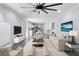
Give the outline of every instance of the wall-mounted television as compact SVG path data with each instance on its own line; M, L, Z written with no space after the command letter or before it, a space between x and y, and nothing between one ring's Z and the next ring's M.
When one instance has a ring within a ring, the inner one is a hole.
M66 32L71 32L69 31L73 30L73 21L69 21L61 24L61 31Z
M23 31L22 30L21 26L14 26L14 34L19 34Z

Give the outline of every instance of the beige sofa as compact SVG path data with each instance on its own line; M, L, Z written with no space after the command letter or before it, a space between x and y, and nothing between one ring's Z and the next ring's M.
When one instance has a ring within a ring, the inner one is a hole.
M54 37L50 36L50 40L52 44L56 49L60 51L69 50L65 45L66 42L70 42L72 40L68 38L62 38Z

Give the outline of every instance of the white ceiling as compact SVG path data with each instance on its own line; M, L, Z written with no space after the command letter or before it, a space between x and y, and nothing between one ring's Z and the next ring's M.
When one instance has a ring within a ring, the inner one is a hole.
M28 4L28 3L6 3L6 5L8 5L10 7L13 8L15 11L20 12L21 14L24 15L25 17L27 17L27 20L31 21L31 22L36 22L36 23L47 23L50 22L58 18L61 17L72 8L77 5L77 3L65 3L63 5L60 5L60 6L54 6L54 7L50 7L54 9L57 9L60 10L60 13L54 11L48 11L49 12L49 14L47 14L41 11L41 13L39 14L34 12L31 12L31 10L33 10L33 8L21 8L21 7L31 7L31 5ZM51 3L47 3L47 4L51 4ZM34 4L34 3L33 4ZM53 3L52 4L53 4Z

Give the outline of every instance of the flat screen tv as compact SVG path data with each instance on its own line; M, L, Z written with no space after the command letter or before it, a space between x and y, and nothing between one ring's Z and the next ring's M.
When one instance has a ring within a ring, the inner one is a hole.
M71 32L69 31L73 30L73 22L71 21L63 23L61 25L61 31L66 32Z
M14 34L20 34L22 29L21 30L21 26L14 26Z

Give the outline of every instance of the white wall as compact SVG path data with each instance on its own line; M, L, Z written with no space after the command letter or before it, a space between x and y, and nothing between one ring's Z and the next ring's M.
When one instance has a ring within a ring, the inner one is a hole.
M2 47L2 46L7 44L10 43L10 24L6 23L0 22L0 47ZM5 31L5 29L6 29L6 30Z
M79 4L74 7L69 11L65 14L64 13L63 17L61 17L53 21L54 23L55 21L55 29L58 37L63 37L63 36L68 34L69 33L63 32L61 30L61 23L68 22L69 21L73 21L73 29L74 31L78 31L78 35L76 36L75 37L76 43L79 43ZM79 52L79 49L76 51Z
M49 23L45 23L44 26L44 33L47 33L47 30L49 30Z
M27 43L31 38L32 40L32 31L28 29L31 28L32 28L32 23L27 20L26 21L26 37L27 41L26 39Z
M60 34L60 36L68 34L65 32L61 32L61 23L68 22L69 21L73 21L73 30L75 31L79 31L79 27L78 29L79 23L79 10L78 12L79 8L79 5L75 7L74 8L64 15L65 16L61 18L54 21L55 22L55 26L56 28L55 29L57 32L58 37ZM76 38L76 42L79 43L79 40L77 35Z
M15 26L22 26L22 34L25 38L25 23L24 18L20 15L18 15L20 14L16 12L5 5L4 4L0 4L0 12L2 15L4 19L2 20L4 21L1 20L0 22L4 22L11 24L10 25L11 33L10 31L11 37L10 35L11 41L11 45L13 42L13 38L14 40L15 36L13 32L14 25ZM5 28L5 30L6 30L6 29Z

